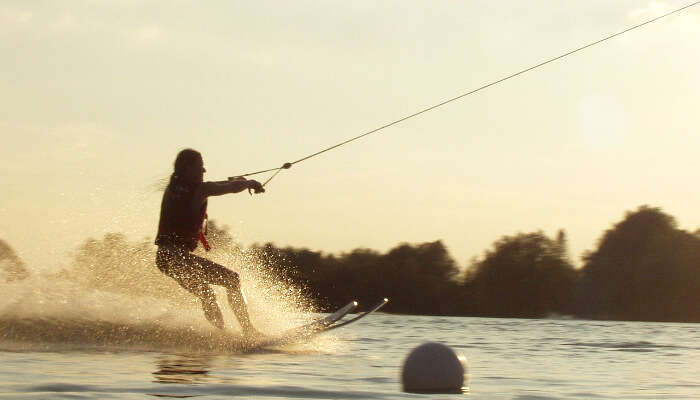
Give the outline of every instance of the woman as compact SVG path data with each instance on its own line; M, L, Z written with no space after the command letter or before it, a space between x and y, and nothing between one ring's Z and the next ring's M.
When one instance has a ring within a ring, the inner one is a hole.
M256 193L261 193L265 190L258 181L241 178L218 182L204 182L203 177L205 170L201 153L191 149L186 149L179 152L174 163L174 170L162 199L159 226L155 243L158 247L156 262L159 269L201 300L205 316L214 326L223 329L224 325L222 313L217 304L215 294L210 284L226 287L229 302L246 336L260 336L259 332L251 324L247 310L245 298L241 290L238 274L220 265L191 253L198 245L199 239L207 247L201 228L206 217L207 197L232 193L238 193L246 189L251 189Z

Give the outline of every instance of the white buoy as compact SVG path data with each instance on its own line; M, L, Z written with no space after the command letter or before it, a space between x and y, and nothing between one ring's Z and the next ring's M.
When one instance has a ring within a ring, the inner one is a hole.
M413 349L404 361L402 373L402 379L403 391L415 393L463 393L468 383L466 356L456 354L449 346L433 342L427 342Z

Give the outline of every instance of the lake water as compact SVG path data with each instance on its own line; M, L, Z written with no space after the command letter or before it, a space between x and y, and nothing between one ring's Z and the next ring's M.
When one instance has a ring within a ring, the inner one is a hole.
M41 335L27 336L36 322L8 321L0 328L0 398L101 398L200 397L210 399L248 398L265 399L295 398L332 399L460 398L487 399L700 399L700 324L503 319L387 315L378 313L355 324L318 336L309 343L267 351L240 352L202 334L194 334L200 345L181 345L171 338L161 347L143 333L148 327L132 333L140 339L129 340L130 331L118 340L89 338L116 328L87 326L40 325ZM400 378L402 363L410 350L427 341L442 342L468 358L469 388L461 395L423 395L402 393ZM22 343L7 339L21 336L34 338ZM62 342L68 336L80 339Z

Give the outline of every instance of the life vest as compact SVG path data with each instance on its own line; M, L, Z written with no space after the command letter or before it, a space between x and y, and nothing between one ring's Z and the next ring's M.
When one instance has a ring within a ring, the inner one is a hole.
M155 244L161 246L172 246L184 248L190 251L195 250L198 241L202 241L204 248L209 251L209 246L202 230L202 226L207 216L207 202L206 197L201 205L195 204L195 194L199 185L186 185L178 183L173 179L166 189L162 199L159 226Z

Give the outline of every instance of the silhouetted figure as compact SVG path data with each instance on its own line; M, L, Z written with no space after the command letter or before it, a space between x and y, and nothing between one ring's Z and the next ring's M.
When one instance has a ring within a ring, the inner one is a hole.
M214 326L223 329L224 325L222 313L217 304L215 294L210 284L226 287L229 302L247 337L259 335L250 322L245 298L241 290L238 274L220 265L191 253L198 245L200 240L207 246L206 241L202 234L202 226L206 217L207 197L240 192L246 189L251 189L257 194L265 191L258 181L241 178L218 182L204 182L203 177L205 170L201 153L191 149L186 149L179 152L174 163L174 171L163 196L158 232L155 243L158 247L156 263L161 271L174 279L184 288L200 299L206 317Z

